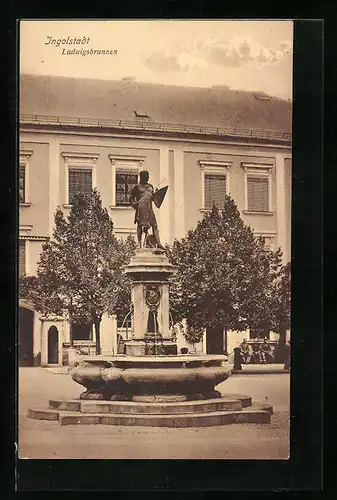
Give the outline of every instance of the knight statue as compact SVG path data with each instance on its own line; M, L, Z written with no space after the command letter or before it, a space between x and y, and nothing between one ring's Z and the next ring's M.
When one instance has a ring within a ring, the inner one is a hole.
M131 192L130 199L130 203L135 209L135 217L134 221L137 226L137 238L139 247L154 247L164 249L164 248L160 241L158 226L152 204L154 202L158 209L161 206L167 190L169 186L156 190L149 182L149 171L144 170L139 173L139 183L134 186ZM152 235L147 233L151 227L152 231ZM142 243L142 237L144 233L145 237L143 244Z

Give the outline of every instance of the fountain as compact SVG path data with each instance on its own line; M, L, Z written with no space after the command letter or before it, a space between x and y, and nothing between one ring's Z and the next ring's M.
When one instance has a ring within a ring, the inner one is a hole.
M73 380L82 385L85 389L78 400L49 400L49 410L29 410L28 415L32 418L58 420L61 425L72 424L100 424L180 427L222 425L227 423L244 422L268 423L273 409L268 405L252 405L251 397L243 395L223 395L215 388L231 375L226 355L183 355L177 353L177 345L171 336L169 325L169 277L174 270L161 246L158 233L154 247L143 246L139 237L140 246L124 271L132 280L132 296L134 323L134 329L132 339L125 342L125 354L110 355L86 356L70 373ZM156 223L152 229L156 236Z
M132 278L132 297L135 328L133 338L125 343L125 355L88 357L78 366L71 371L72 378L87 389L80 397L85 400L112 400L154 402L154 401L169 402L216 398L222 396L213 388L230 376L230 369L225 365L226 357L222 355L206 356L177 355L177 345L170 336L169 323L169 286L168 277L173 271L173 267L169 262L163 250L156 248L139 248L124 271Z

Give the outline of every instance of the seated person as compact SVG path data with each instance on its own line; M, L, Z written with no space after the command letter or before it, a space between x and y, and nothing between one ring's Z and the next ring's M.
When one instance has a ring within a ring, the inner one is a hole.
M265 338L263 343L262 343L260 347L261 359L262 363L265 364L271 361L272 359L271 347L270 346L267 341L267 338Z
M250 361L254 364L259 364L261 363L261 359L260 344L256 341L255 341L252 347L252 352Z
M247 339L244 339L240 346L240 350L242 361L245 364L249 363L251 356L251 350L249 345L246 340Z

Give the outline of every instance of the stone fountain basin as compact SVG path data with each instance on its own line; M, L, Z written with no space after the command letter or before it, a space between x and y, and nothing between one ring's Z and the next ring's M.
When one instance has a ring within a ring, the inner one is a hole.
M76 367L70 373L73 380L85 387L87 391L81 395L81 399L118 399L119 396L126 399L134 399L140 396L153 396L168 395L190 398L216 397L215 386L227 379L230 375L230 370L227 361L227 357L223 355L187 355L157 356L120 356L97 356L87 357Z

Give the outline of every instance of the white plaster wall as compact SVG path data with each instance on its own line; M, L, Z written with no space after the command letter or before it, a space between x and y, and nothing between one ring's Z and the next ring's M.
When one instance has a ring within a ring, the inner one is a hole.
M291 339L291 331L289 330L287 330L286 335L286 340L288 343Z
M193 345L193 344L187 341L184 335L184 333L183 328L180 328L176 326L175 328L177 335L176 341L177 345L178 353L179 355L181 347L182 348L188 348L190 352L203 352L203 345L202 341Z
M29 247L26 251L26 271L27 275L36 276L37 272L38 262L40 259L40 255L42 251L42 246L44 242L31 240L26 240L26 248Z
M278 341L279 339L279 334L278 334L274 332L270 332L270 340L274 341Z
M116 335L116 322L113 316L103 315L101 323L101 327L100 331L101 335L101 350L102 354L110 355L113 353Z
M243 339L249 339L249 331L244 331L240 332L234 331L230 331L227 333L228 349L228 354L232 353L235 347L240 347L238 346L242 343Z

